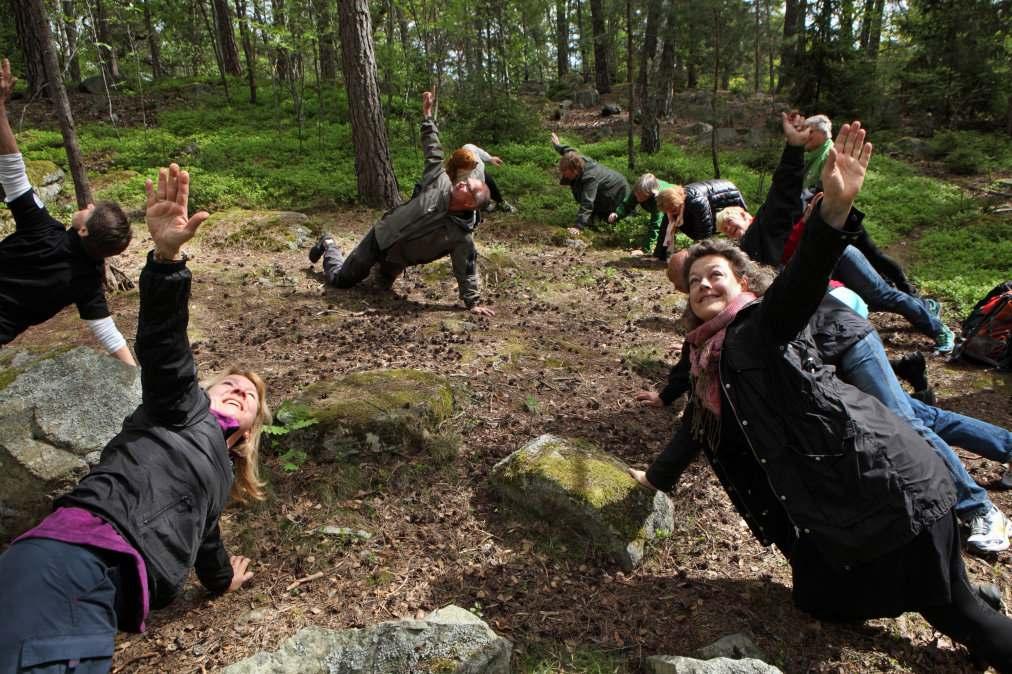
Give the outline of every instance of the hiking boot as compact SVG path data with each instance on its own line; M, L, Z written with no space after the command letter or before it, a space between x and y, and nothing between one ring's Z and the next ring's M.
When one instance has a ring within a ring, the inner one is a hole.
M922 353L918 351L904 355L900 358L890 360L890 364L896 376L910 384L915 391L922 391L928 388L928 383L926 375L926 362Z
M999 613L1005 614L1005 608L1001 591L996 585L988 583L976 586L976 594L989 606Z
M953 351L955 344L955 335L946 325L942 324L941 327L941 331L935 336L936 349L936 353L941 354L951 353Z
M490 200L484 207L482 210L487 213L491 213L497 210L496 203Z
M941 304L937 300L930 298L924 298L923 301L924 305L935 319L941 321Z
M498 209L505 213L514 213L518 210L507 201L502 201L498 203Z
M981 554L988 554L1003 551L1009 549L1009 523L1007 519L993 504L987 512L974 516L970 521L970 535L967 540L967 546L969 551Z
M325 232L319 237L317 241L310 249L308 255L310 262L314 264L320 259L327 248L336 244L331 234Z
M927 405L934 406L936 403L936 398L935 393L931 387L928 387L922 390L916 391L910 394L911 397L920 401ZM1008 488L1012 489L1012 482Z

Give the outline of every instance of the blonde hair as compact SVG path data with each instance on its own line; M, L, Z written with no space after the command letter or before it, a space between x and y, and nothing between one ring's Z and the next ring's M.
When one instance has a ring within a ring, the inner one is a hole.
M749 217L749 214L747 210L739 206L730 206L722 209L716 213L715 220L715 227L718 232L723 232L724 224L735 215L740 214L745 217Z
M575 170L579 173L582 173L585 165L584 158L575 151L568 151L560 157L558 167L560 171Z
M661 190L657 197L656 201L658 208L665 213L672 212L683 207L685 200L685 191L681 184Z
M201 387L205 390L218 384L230 376L236 375L244 377L254 384L257 392L258 406L256 415L246 437L241 438L229 451L233 458L235 478L232 485L231 497L242 504L246 504L253 500L265 500L264 487L266 483L260 478L259 463L259 446L263 427L271 422L272 415L266 400L266 386L263 380L256 372L236 367L232 367L201 382Z
M655 175L651 173L645 173L637 179L633 187L634 192L648 196L652 195L654 190L658 189L659 183Z
M445 162L444 167L446 172L451 179L455 181L468 176L477 166L477 158L474 152L465 148L459 148L453 152L451 156Z

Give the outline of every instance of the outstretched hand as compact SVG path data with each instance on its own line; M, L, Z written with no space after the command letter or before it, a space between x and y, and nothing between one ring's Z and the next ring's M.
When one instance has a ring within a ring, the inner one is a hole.
M8 59L4 58L0 64L0 106L3 106L12 95L16 82L16 78L12 75L10 64Z
M230 556L230 562L233 572L233 578L226 592L233 592L237 590L246 582L252 578L254 574L247 569L251 561L249 558L240 556Z
M561 145L560 140L557 134L558 133L552 132L551 137L551 141L553 145Z
M783 111L782 116L782 122L783 130L787 143L792 146L803 146L807 142L811 132L811 129L798 124L798 120L801 116L796 112L788 113Z
M181 171L178 165L174 163L168 167L159 170L157 190L150 179L146 181L147 201L146 220L158 257L167 260L176 259L182 245L193 237L197 229L209 216L208 212L202 211L188 217L189 174L185 171Z
M855 121L850 124L843 125L829 153L822 171L821 178L824 193L821 208L822 218L829 224L838 229L842 227L863 184L867 168L873 149L872 143L865 143L866 130L862 128L859 121Z
M431 91L427 91L422 93L422 107L423 117L427 118L432 116L432 111L434 103L434 93Z

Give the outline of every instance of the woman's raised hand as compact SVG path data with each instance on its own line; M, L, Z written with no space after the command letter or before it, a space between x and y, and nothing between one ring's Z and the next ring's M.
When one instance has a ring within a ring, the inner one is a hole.
M866 131L858 120L849 124L844 124L840 130L833 147L830 151L822 171L821 178L824 195L821 207L822 218L829 224L838 229L843 226L864 181L868 164L873 150L872 144L865 142Z
M156 190L150 179L146 181L147 200L146 221L155 246L156 256L166 260L172 260L178 257L180 247L193 237L200 224L210 216L207 212L202 211L188 217L189 174L185 171L181 171L178 165L174 163L167 168L160 168Z

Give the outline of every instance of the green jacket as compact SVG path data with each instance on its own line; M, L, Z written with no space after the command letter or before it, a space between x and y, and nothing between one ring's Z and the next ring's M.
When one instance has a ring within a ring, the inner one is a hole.
M829 137L820 147L810 152L805 152L805 175L803 185L803 189L810 190L814 189L819 183L822 170L830 150L833 146L833 140Z
M412 199L388 211L374 226L374 233L380 250L385 252L388 261L407 266L425 264L449 255L457 282L460 299L470 308L480 302L480 292L476 265L477 253L472 234L478 222L475 212L450 213L448 209L452 184L443 167L443 154L435 122L427 117L421 124L421 136L425 162L419 193Z
M651 195L648 199L641 203L636 200L635 194L631 191L626 198L615 211L619 219L629 216L635 211L637 206L641 206L646 211L650 214L650 223L649 232L653 235L648 237L648 241L655 242L656 238L656 233L659 232L665 215L657 206L656 195ZM673 187L673 184L658 179L658 193L666 189Z
M584 156L584 168L582 174L569 183L574 199L579 203L579 211L576 218L575 227L582 228L588 225L594 217L605 219L620 206L630 193L629 184L623 175ZM566 145L554 145L556 151L561 155L574 149Z

